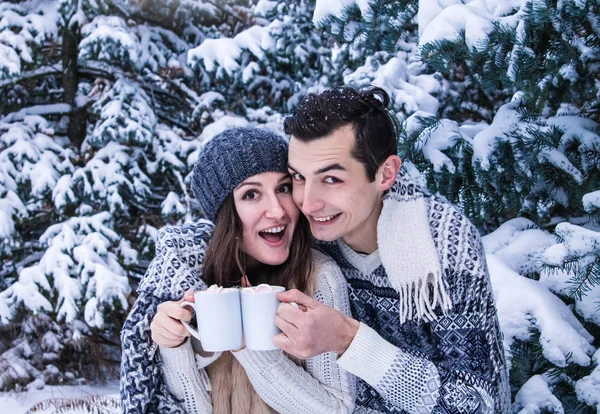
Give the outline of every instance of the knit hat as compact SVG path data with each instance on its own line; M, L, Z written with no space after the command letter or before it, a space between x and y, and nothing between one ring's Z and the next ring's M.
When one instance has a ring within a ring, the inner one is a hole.
M264 129L252 128L233 128L221 132L209 141L201 150L193 171L192 184L192 189L205 215L210 221L214 222L218 211L225 198L242 182L251 176L265 172L287 172L287 143L283 138L274 133Z

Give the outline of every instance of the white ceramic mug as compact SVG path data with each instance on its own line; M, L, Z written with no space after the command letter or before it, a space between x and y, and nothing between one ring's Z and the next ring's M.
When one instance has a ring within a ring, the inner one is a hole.
M195 309L198 326L198 331L192 328L187 322L181 321L190 333L201 342L203 350L211 352L224 351L238 349L242 346L242 323L240 301L240 291L236 288L230 288L217 293L201 291L195 293L195 303L189 302L181 302L180 307L190 306Z
M281 302L277 299L276 294L285 290L285 288L280 286L271 286L271 291L267 292L253 293L242 289L241 296L242 319L245 344L248 349L255 350L269 350L278 349L273 342L274 337L281 332L275 324L275 318L277 314L277 310Z

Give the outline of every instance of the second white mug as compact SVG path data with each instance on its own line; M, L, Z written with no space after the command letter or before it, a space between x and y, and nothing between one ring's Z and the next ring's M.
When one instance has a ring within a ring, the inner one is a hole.
M285 288L280 286L271 286L271 292L266 292L254 293L242 290L241 296L242 319L245 344L247 348L253 350L271 350L278 349L273 342L274 337L281 332L275 324L275 319L280 302L277 298L276 294L285 290Z

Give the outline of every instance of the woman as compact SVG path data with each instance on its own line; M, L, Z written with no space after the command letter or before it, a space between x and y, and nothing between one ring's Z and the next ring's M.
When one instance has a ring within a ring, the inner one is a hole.
M294 413L349 412L354 407L355 379L338 368L335 354L328 353L306 360L304 364L294 361L279 351L252 351L244 348L236 351L210 354L202 351L200 343L191 337L179 321L192 319L191 311L180 308L176 301L193 298L190 290L202 290L215 283L225 287L265 283L299 289L312 295L320 301L345 313L349 313L346 283L339 269L331 259L311 249L308 224L293 202L291 191L291 178L287 171L287 144L275 134L259 129L237 128L220 133L204 146L195 165L192 182L193 191L207 218L195 224L160 229L156 247L156 256L139 286L139 297L125 323L122 333L121 397L124 412L251 413L283 412Z

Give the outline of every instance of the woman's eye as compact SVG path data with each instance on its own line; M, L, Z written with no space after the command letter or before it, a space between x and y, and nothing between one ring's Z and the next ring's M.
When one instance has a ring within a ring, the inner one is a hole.
M292 189L292 188L291 184L284 184L279 187L279 192L284 194L291 193Z
M325 183L332 184L340 182L337 178L329 176L324 179L324 181Z
M243 200L254 200L258 198L258 192L254 190L250 190L245 193L243 197Z

